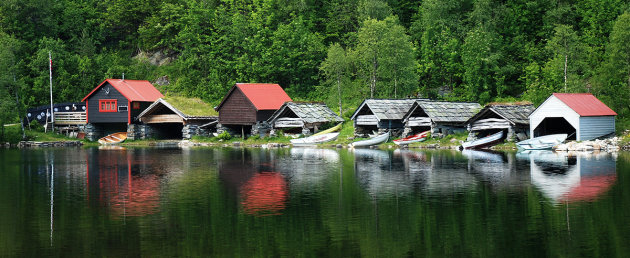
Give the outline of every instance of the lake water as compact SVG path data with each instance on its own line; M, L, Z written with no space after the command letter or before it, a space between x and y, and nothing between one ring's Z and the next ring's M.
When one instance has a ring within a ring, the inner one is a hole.
M528 256L609 257L630 255L630 153L570 155L547 152L520 153L436 151L383 151L377 150L209 148L177 149L140 148L130 149L64 148L60 149L0 149L0 256L135 256L304 257L391 257L428 256L487 257Z

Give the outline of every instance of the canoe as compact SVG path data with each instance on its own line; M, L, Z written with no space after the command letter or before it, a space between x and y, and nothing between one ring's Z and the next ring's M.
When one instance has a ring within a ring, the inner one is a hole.
M310 146L319 144L335 140L338 137L339 133L327 133L329 134L317 135L313 135L308 137L290 140L291 143L295 146Z
M330 133L337 131L342 128L342 123L339 123L339 124L333 127L319 132L312 135L313 136L317 136Z
M490 135L486 137L482 138L476 140L463 143L461 147L463 149L475 149L487 147L492 146L496 144L502 139L504 134L502 130L500 132Z
M550 135L547 135L533 138L516 143L517 147L526 150L540 150L551 149L555 146L565 141L568 136L567 134L554 134Z
M362 147L376 145L386 142L389 138L390 134L390 131L386 133L382 134L369 139L359 141L351 143L352 148L353 147Z
M99 143L104 145L111 144L116 144L124 141L127 137L127 132L117 132L101 138L98 141Z
M426 138L428 135L429 131L424 131L424 132L401 139L393 140L394 143L398 145L404 145L409 144L415 142L420 142L426 140Z

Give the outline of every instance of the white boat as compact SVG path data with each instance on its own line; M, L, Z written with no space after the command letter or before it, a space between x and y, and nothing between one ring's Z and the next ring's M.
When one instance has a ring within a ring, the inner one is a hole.
M516 143L517 147L526 150L540 150L551 149L555 146L565 141L568 136L567 134L554 134L550 135L547 135L533 138Z
M293 145L294 146L311 146L331 141L335 140L338 136L339 134L340 133L337 132L333 133L329 133L321 135L315 135L303 138L295 139L290 140L290 141Z
M409 144L415 142L420 142L426 140L426 138L428 135L429 131L424 131L424 132L414 135L408 137L395 140L393 140L394 143L398 145L404 145Z
M475 149L487 147L497 144L503 137L504 134L502 130L500 132L472 141L466 142L462 144L461 148L466 149Z
M351 147L360 147L376 145L386 142L389 138L390 134L389 132L373 137L369 139L359 141L351 143Z

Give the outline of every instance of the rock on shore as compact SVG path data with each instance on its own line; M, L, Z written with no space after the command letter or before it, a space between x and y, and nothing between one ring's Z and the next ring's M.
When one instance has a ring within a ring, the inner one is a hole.
M620 150L619 142L620 142L618 137L611 138L600 140L583 141L581 142L572 141L562 144L555 146L553 150L560 151L603 151L612 152Z

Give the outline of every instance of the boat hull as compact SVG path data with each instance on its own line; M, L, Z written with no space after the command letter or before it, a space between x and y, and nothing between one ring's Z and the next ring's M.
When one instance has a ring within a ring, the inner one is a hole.
M112 134L111 134L101 138L98 140L99 144L106 145L117 144L123 142L127 137L127 132L120 132Z
M547 135L526 140L516 143L517 147L521 149L528 150L547 150L551 149L555 146L565 141L568 136L567 134L554 134L552 135Z
M393 142L398 145L404 145L409 144L415 142L420 142L426 140L426 139L428 135L429 131L426 131L415 135L400 139L394 140Z
M466 142L459 148L464 149L479 149L489 147L495 145L499 142L500 142L504 135L503 131L499 132L480 139L468 142Z
M294 147L295 146L312 146L323 143L332 141L336 139L338 137L339 133L329 133L327 134L319 135L315 135L303 138L290 140Z
M377 145L386 142L389 138L390 134L388 131L387 133L379 135L370 139L368 139L360 141L355 142L350 145L353 147L363 147Z
M330 133L337 131L342 128L342 123L339 123L339 124L333 127L322 131L314 134L311 136L317 136Z

